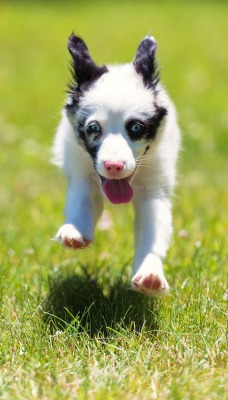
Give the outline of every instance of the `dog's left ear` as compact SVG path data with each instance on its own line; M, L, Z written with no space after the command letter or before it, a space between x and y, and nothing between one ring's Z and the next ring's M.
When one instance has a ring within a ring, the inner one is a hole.
M83 84L92 82L100 77L103 73L107 71L106 66L97 66L92 59L90 55L87 47L84 41L80 38L72 34L68 40L68 48L71 55L73 59L73 72L74 78L79 88Z
M154 38L155 37L150 36L146 36L141 42L138 47L135 58L133 63L137 73L139 73L143 78L144 84L148 87L150 87L157 83L158 75L156 69L156 64L155 59L157 47L157 43Z

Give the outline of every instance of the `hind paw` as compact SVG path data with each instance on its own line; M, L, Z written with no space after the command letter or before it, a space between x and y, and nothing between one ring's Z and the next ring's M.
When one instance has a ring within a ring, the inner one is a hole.
M60 228L55 237L54 240L62 244L63 246L74 249L82 249L88 246L93 241L81 235L74 225L70 224L65 224Z

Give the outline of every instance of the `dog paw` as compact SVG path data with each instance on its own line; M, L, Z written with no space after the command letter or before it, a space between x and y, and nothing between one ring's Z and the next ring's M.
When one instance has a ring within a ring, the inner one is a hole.
M138 273L133 277L131 284L133 289L139 292L153 296L159 296L164 294L168 292L169 288L169 286L164 276L159 274L149 273L144 274Z
M65 224L60 228L55 237L54 240L62 244L63 246L74 249L82 249L88 246L92 241L89 239L81 235L75 227L71 224Z
M164 275L162 262L160 258L156 255L150 252L144 259L142 264L138 268L135 264L134 268L136 272L132 280L132 288L137 291L146 294L153 296L159 296L168 292L169 286L166 280Z

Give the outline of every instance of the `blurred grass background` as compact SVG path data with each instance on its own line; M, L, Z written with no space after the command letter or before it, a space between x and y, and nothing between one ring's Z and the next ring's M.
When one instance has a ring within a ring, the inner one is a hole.
M114 326L132 304L142 306L143 314L136 308L130 319L139 327L152 303L128 292L127 286L130 276L133 253L132 214L131 206L116 208L106 204L114 222L109 232L98 228L96 243L88 251L75 254L52 243L50 239L62 223L66 184L62 174L49 163L51 146L65 95L64 91L69 80L67 39L72 31L84 38L94 59L99 63L127 62L133 59L138 43L149 31L158 41L158 57L161 68L162 81L177 107L180 125L183 133L183 149L180 157L178 186L174 199L174 236L166 262L167 277L172 287L170 297L158 303L160 324L177 336L189 328L193 333L198 325L197 314L204 317L201 334L206 326L216 324L208 342L209 347L218 340L224 343L221 335L225 328L224 311L227 273L228 199L227 179L228 127L227 89L228 85L228 51L227 47L228 27L228 5L226 1L84 1L8 1L0 0L0 145L0 284L2 328L1 349L1 363L5 377L0 390L2 398L31 398L31 389L22 373L41 357L41 343L32 362L29 357L34 350L34 344L46 336L36 310L50 300L57 311L68 307L75 316L79 307L82 312L99 298L98 305L102 311L90 314L90 331L98 332L105 314L109 324ZM154 394L157 386L163 398L196 398L222 398L225 394L223 378L224 370L215 377L211 368L201 384L201 397L197 389L198 375L192 372L204 357L201 352L199 358L194 359L191 372L195 378L192 383L185 376L180 389L165 375L163 388L160 378L156 378ZM47 349L46 360L56 372L56 389L46 381L45 374L33 379L39 390L32 398L61 398L64 394L72 397L71 388L58 379L62 366L55 364L57 352L52 352L53 360L48 359L49 344L45 343ZM110 397L103 397L96 388L91 398L114 398L122 393L125 398L143 398L129 382L122 380L127 389L110 388L107 377L106 382ZM224 367L224 349L217 350L213 368ZM71 360L70 349L60 342L58 351L62 351L66 360ZM85 289L87 277L90 281L85 304L77 282ZM168 371L168 358L160 349L164 359L159 361L163 371ZM129 372L142 382L146 393L151 393L134 368ZM94 297L89 296L95 279L100 286ZM173 344L161 334L161 340L171 349ZM198 354L197 341L192 343L192 354ZM99 289L107 296L112 287L108 306ZM174 362L174 375L179 373L179 364ZM19 383L15 386L15 371L20 375ZM47 392L41 390L42 382L46 382ZM216 304L216 317L212 312L212 304ZM190 301L189 313L183 308ZM97 361L102 354L97 350ZM27 356L21 347L27 347ZM156 373L151 365L149 370ZM73 373L67 370L66 376ZM74 295L79 290L80 296ZM211 386L214 378L215 386Z

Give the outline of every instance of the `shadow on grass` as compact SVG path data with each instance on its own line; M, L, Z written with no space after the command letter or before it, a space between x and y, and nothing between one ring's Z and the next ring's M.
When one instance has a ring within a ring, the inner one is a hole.
M108 292L86 272L79 275L73 274L66 277L59 277L51 280L50 285L50 292L46 301L45 314L45 322L50 324L52 331L63 330L71 328L86 332L91 337L99 336L108 337L114 331L118 332L122 329L139 332L146 331L154 332L158 330L157 321L157 304L156 300L133 291L127 285L122 282L117 281L113 283Z

